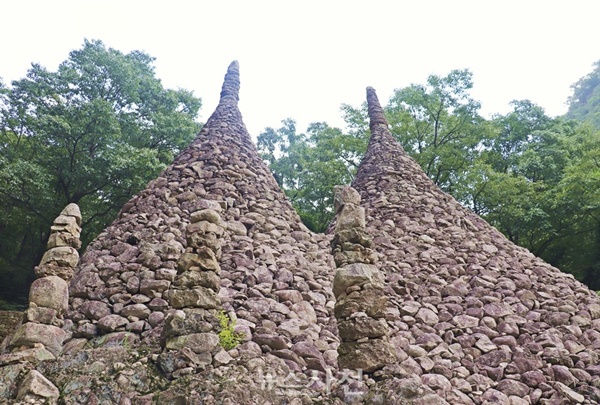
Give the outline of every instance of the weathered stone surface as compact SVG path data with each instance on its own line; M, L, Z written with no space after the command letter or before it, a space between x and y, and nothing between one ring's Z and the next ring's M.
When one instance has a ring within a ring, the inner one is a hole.
M38 306L55 309L61 315L68 307L68 285L66 281L59 277L55 276L47 276L49 277L37 278L32 284L30 288L29 301L34 303Z
M150 315L151 311L146 305L142 304L133 304L125 306L121 311L120 315L124 317L133 317L141 319L146 319Z
M71 297L79 297L88 298L92 295L95 295L96 291L101 291L105 286L104 282L100 278L97 273L91 272L85 272L81 271L83 272L76 273L70 283L69 290Z
M338 321L338 329L340 337L343 341L356 340L366 337L374 338L386 336L389 331L387 324L384 320L380 320L366 316L361 317L356 317L352 319Z
M81 246L81 242L78 236L76 236L68 232L54 232L50 234L47 246L48 250L57 247L62 247L69 246L75 249L79 249Z
M33 347L33 348L21 350L6 354L0 355L0 367L10 364L29 362L35 365L43 361L54 360L57 358L54 355L43 347ZM2 385L0 382L0 386ZM1 394L0 398L2 398Z
M378 318L385 316L385 310L388 303L387 297L378 290L376 289L371 289L358 292L354 292L347 296L338 297L335 306L334 310L336 318L346 318L357 312L365 312L368 316Z
M187 271L177 277L173 284L175 286L179 288L192 288L198 286L205 287L214 291L219 291L221 282L220 278L218 274L212 271Z
M81 229L80 226L81 219L76 218L72 216L63 215L61 214L55 219L51 229L52 233L63 232L68 233L78 238L79 238Z
M20 377L24 372L26 368L24 364L8 364L1 366L0 379L0 400L6 403L10 403L8 401L15 398L17 394L18 390L18 384L22 377Z
M74 267L77 265L79 259L79 255L76 249L70 246L61 246L57 247L53 247L46 251L39 264L42 265L53 262L61 266Z
M171 283L169 280L163 279L142 279L139 284L139 292L146 295L150 297L155 297L159 293L166 291L170 287Z
M204 246L203 246L196 249L194 253L188 252L182 254L178 262L178 270L181 272L196 268L198 270L210 270L218 273L220 270L219 264L212 250Z
M333 282L334 286L333 292L336 297L345 292L348 287L355 285L361 285L373 282L373 273L378 272L375 266L362 263L353 263L338 269L335 274L335 277Z
M17 400L21 401L29 398L33 399L42 398L49 401L58 399L60 393L57 387L40 373L36 370L31 370L20 384L17 395Z
M339 367L354 370L361 369L367 372L372 372L386 365L394 362L396 358L395 354L389 342L380 339L376 339L360 343L353 343L349 342L344 345L340 345L338 349L339 356L338 361Z
M110 314L99 319L97 325L99 329L108 332L112 332L128 324L129 322L127 319L119 315L114 314Z
M204 309L186 308L188 309L173 311L166 317L162 333L162 337L169 337L185 335L196 333L202 333L209 332L215 328L217 320L214 314Z
M33 322L52 325L53 324L56 326L59 322L57 317L58 311L52 308L40 307L34 306L36 307L31 307L26 310L25 313L24 321L29 322Z
M196 353L211 353L219 346L219 338L217 334L213 333L191 333L193 334L171 337L166 340L166 349L179 350L187 347Z
M192 289L182 290L172 290L169 295L169 301L173 308L184 308L193 307L209 309L216 309L220 307L220 300L216 293L211 289L201 286L197 286Z
M450 382L445 376L437 374L421 374L421 380L423 384L429 387L434 390L440 390L444 392L450 391L453 388Z
M515 396L520 398L524 398L532 389L527 385L525 383L510 379L506 379L499 381L496 387L497 390L500 391L508 396Z
M213 209L208 208L193 212L190 217L190 222L193 223L203 221L207 221L211 223L215 224L221 227L225 227L221 218L220 213Z
M266 334L257 334L253 336L253 341L260 345L264 345L274 350L288 349L288 341L284 338L282 336Z
M365 213L364 208L358 205L354 204L347 204L339 211L336 221L336 229L343 230L341 229L364 228L365 224Z
M291 309L297 314L299 318L304 320L309 323L317 323L317 317L315 311L313 307L309 302L305 301L300 301L300 302L293 304Z
M93 301L86 301L79 307L79 311L85 315L89 319L98 320L106 316L111 314L111 311L109 307L106 303L100 301L96 301L92 300Z
M416 314L415 315L415 319L422 321L424 324L432 326L438 324L439 322L439 318L437 314L435 312L428 308L420 308Z
M334 186L334 207L337 213L346 205L349 204L359 205L361 200L360 194L354 188L347 186Z
M82 215L81 214L80 209L78 205L74 203L70 203L61 211L60 215L63 216L67 216L74 217L76 221L77 225L81 226Z
M32 347L37 343L40 343L55 356L59 355L62 349L62 345L67 336L66 332L60 328L52 325L47 325L29 322L24 324L17 328L11 340L10 345L12 347L17 347L21 346Z

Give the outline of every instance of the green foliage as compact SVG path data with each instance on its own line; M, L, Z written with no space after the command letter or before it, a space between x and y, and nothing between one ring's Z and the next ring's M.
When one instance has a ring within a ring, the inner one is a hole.
M72 51L55 73L33 63L25 78L13 82L10 87L0 86L0 181L4 186L0 190L0 274L3 288L17 281L22 286L15 289L14 283L6 293L22 293L33 268L41 260L52 221L68 203L78 203L83 214L82 235L84 246L113 220L124 203L160 173L179 151L191 142L200 127L195 121L201 102L188 91L164 89L154 70L152 57L136 50L127 55L107 47L100 41L86 41L81 49Z
M447 191L452 191L461 178L461 174L472 164L481 132L483 120L478 116L479 103L470 97L469 92L473 85L471 72L467 70L454 70L444 77L433 75L429 76L426 85L413 84L405 88L396 90L385 109L392 133L402 145L408 154L412 156L421 166L425 172L438 186Z
M290 119L282 121L283 126L279 129L267 128L258 137L258 148L262 157L269 165L278 183L284 190L299 213L300 217L309 229L319 232L324 231L334 215L333 208L333 186L350 183L353 179L366 146L366 138L342 133L341 129L329 127L326 123L311 123L305 133L297 133L295 122Z
M572 86L573 94L569 99L569 109L567 115L568 117L582 121L588 122L596 128L600 130L600 60L594 63L594 70L590 73L578 81Z
M240 333L234 332L235 321L231 320L227 314L223 311L220 311L217 315L221 329L219 336L220 344L225 350L229 350L238 346L242 342L244 335Z

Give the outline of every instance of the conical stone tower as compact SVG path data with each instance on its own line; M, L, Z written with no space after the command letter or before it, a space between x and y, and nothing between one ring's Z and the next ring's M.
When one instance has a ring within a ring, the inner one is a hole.
M71 287L73 318L84 328L75 328L88 337L116 330L130 330L143 335L162 320L161 314L171 307L165 299L177 274L178 262L188 246L186 234L193 212L207 208L218 212L222 222L222 234L207 235L220 239L221 297L225 310L246 308L248 313L239 317L260 326L262 315L278 313L283 316L272 315L283 322L288 312L276 303L290 302L306 306L311 300L310 317L328 318L327 302L332 298L322 290L331 284L328 278L333 269L328 256L318 245L325 238L310 233L304 226L257 152L243 123L238 107L239 75L237 62L232 62L224 81L219 105L193 143L156 180L124 206L117 220L90 245L81 259ZM141 314L105 325L100 321L103 316L130 312L127 307L140 303L148 307L147 317ZM304 300L301 295L317 294L316 299ZM286 293L292 287L296 293Z
M117 220L91 244L81 258L69 287L69 304L62 323L63 346L57 344L55 361L33 356L0 355L0 402L13 402L18 398L47 403L86 404L100 403L137 404L257 404L261 403L318 404L567 404L600 403L600 299L586 287L508 241L499 232L437 188L392 137L373 88L366 90L372 134L367 152L352 186L337 189L337 223L330 236L313 234L304 227L253 146L238 109L239 73L236 61L227 70L218 107L192 144L154 182L124 206ZM239 341L233 348L223 347L222 330Z
M367 95L371 137L367 152L352 186L360 193L366 213L366 231L373 236L373 247L379 254L378 268L385 278L385 294L393 306L386 315L392 339L400 361L379 371L379 376L392 378L378 387L379 395L392 403L439 403L462 404L499 403L506 404L569 403L598 403L600 399L600 365L600 298L585 286L509 241L498 231L436 187L433 183L393 138L374 90L368 87Z
M90 244L82 256L70 285L70 300L67 318L71 325L63 352L81 359L77 366L70 362L70 376L57 375L54 368L46 373L57 385L65 384L88 367L96 355L86 354L88 360L82 361L82 348L96 347L94 354L112 347L147 347L153 354L144 361L153 367L136 369L137 380L145 382L137 388L131 378L121 380L124 387L95 391L98 379L90 379L66 396L77 401L117 402L126 396L133 398L152 394L152 368L160 371L159 380L176 379L160 395L165 404L178 392L187 397L193 392L218 392L222 398L235 398L235 403L254 403L252 397L270 396L286 378L298 378L306 385L311 377L325 381L325 374L337 369L337 331L333 313L334 299L331 290L334 268L327 237L310 232L303 224L257 152L245 127L238 109L239 71L237 62L232 62L225 77L219 104L196 138L161 175L124 206L116 220ZM217 336L223 328L232 328L239 343L236 347L222 347ZM225 375L233 391L214 385L210 379ZM112 355L108 369L129 364L118 355ZM311 390L311 396L321 396L320 390ZM205 377L189 382L199 372ZM58 361L73 362L65 356Z

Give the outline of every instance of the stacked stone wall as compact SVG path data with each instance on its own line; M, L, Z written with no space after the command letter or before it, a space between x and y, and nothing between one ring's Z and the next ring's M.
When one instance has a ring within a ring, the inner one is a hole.
M336 220L328 235L314 234L305 228L254 147L237 108L239 75L237 63L232 63L225 78L219 105L193 143L152 183L123 207L117 220L91 244L81 258L70 283L68 310L64 300L67 294L45 294L61 290L73 271L78 236L77 215L61 215L53 228L49 251L36 271L39 277L25 319L28 328L57 328L62 334L23 332L11 341L11 352L0 356L0 400L54 402L60 393L65 403L265 403L492 404L585 404L600 403L600 299L594 292L505 239L500 233L435 186L392 137L373 88L367 90L371 140L352 187L336 189ZM219 346L220 316L227 316L241 341L232 349Z
M367 90L372 135L368 150L353 184L363 197L361 204L367 211L366 230L374 236L373 245L380 259L376 264L385 275L385 294L391 306L386 316L399 362L374 373L386 379L379 392L388 401L437 403L441 400L451 404L505 403L509 404L592 403L600 402L600 375L597 364L600 354L600 301L596 294L567 274L561 272L509 241L499 232L448 195L439 190L392 137L373 88ZM402 398L403 390L414 397Z
M235 361L245 362L286 375L290 370L295 373L323 373L337 369L337 329L333 315L334 299L331 286L335 269L327 236L314 234L305 227L257 152L243 123L237 104L239 85L238 66L234 62L226 75L219 105L195 140L156 180L124 206L115 222L91 244L83 255L70 287L71 297L69 316L74 321L74 337L97 341L103 334L132 333L148 341L159 338L167 350L176 351L174 344L193 333L216 333L214 311L224 310L243 342L229 354ZM200 272L193 270L196 262L213 263L218 262L218 269ZM194 363L206 367L211 363L204 354L204 359L184 360L180 369L186 369ZM171 375L180 376L163 355L161 362ZM212 362L220 349L211 347ZM203 325L189 326L183 318ZM221 354L216 361L221 363L228 358ZM172 328L173 322L185 324L180 328ZM202 327L202 332L192 330Z

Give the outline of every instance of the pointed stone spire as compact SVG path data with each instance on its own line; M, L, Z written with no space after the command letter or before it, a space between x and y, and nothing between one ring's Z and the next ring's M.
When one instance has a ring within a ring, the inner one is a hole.
M160 176L124 206L117 220L89 245L82 257L71 285L72 299L68 314L75 318L73 336L91 339L124 331L135 338L150 336L164 326L161 342L165 351L158 360L167 377L175 378L201 363L188 363L173 359L201 356L203 364L227 364L228 353L220 352L218 315L223 311L232 319L240 319L239 327L247 343L270 352L290 347L298 341L300 333L314 327L311 338L329 341L328 351L337 349L333 308L332 278L335 270L328 254L329 244L324 235L315 235L308 231L260 157L245 126L238 107L239 79L238 62L232 62L225 76L219 104L195 139ZM317 298L309 302L302 296L313 288ZM298 357L294 368L299 370L307 364ZM321 370L326 367L323 359L311 366ZM320 351L315 345L306 343L303 350Z
M366 90L367 95L368 113L370 121L370 127L372 132L375 127L376 129L378 124L383 124L387 128L388 123L385 118L384 113L377 96L375 89L369 86Z
M213 142L229 147L235 145L245 150L252 159L260 160L256 149L244 123L241 113L238 107L240 84L239 65L238 61L234 60L230 64L224 78L220 95L219 104L213 113L209 118L194 141L194 145L206 142L208 137L212 143ZM175 164L182 158L188 160L188 156L184 154L179 156Z
M220 96L220 103L224 102L231 99L235 100L235 102L239 101L240 78L239 77L239 63L234 59L229 66L223 82L222 89Z
M568 391L564 389L561 374L579 375L596 366L594 361L585 360L558 366L551 350L539 351L537 355L530 355L529 336L538 344L550 336L558 342L573 341L580 351L577 359L592 359L599 352L586 336L597 335L600 316L600 298L572 277L561 272L507 239L497 230L438 187L392 136L374 90L368 87L367 95L371 137L367 151L352 185L361 195L361 205L367 211L365 231L373 236L373 248L380 258L376 265L385 278L384 294L390 303L396 303L399 315L410 315L410 333L405 333L402 323L389 322L390 340L394 341L399 335L407 347L430 345L430 354L443 348L461 346L469 335L473 340L472 362L476 367L467 366L463 377L456 379L458 386L477 379L493 377L498 383L494 389L483 388L483 399L498 392L509 393L519 380L519 360L532 361L541 378L551 387L546 395L553 398L576 398L577 392L592 392L590 381L573 379ZM474 393L452 393L444 399L449 403L471 403L475 398ZM431 387L439 383L438 376L427 375L427 367L412 372L422 376L421 383ZM495 372L498 360L509 365L504 370L514 370L511 377ZM562 303L573 303L571 308L594 308L584 314L585 321L578 319L583 312L568 312L568 305ZM523 373L522 391L534 394L534 388ZM422 364L417 353L407 352L411 364ZM452 364L447 373L455 376L456 368ZM575 402L582 403L584 399L582 394Z
M366 91L371 135L365 156L360 166L356 177L353 183L353 187L361 192L364 200L365 197L364 192L375 192L373 187L360 186L360 184L368 181L375 180L374 184L378 189L388 183L386 182L379 184L376 180L379 176L389 174L400 175L405 172L420 173L426 177L416 162L406 154L402 147L393 137L388 127L388 123L385 117L383 109L378 99L375 89L371 87L367 87Z

